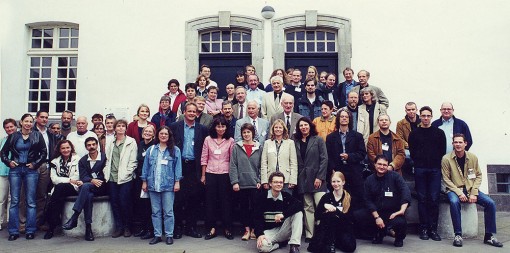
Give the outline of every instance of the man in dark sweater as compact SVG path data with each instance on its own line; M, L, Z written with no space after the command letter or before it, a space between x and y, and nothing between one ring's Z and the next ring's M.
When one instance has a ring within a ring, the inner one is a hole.
M267 191L263 191L257 198L256 207L254 214L254 223L255 233L257 237L257 247L260 252L270 252L277 249L288 240L290 247L290 253L299 253L299 249L303 225L303 204L289 194L282 191L285 178L283 173L278 171L272 173L269 177L269 184L272 188Z
M441 187L441 160L446 151L446 139L445 134L442 130L431 125L432 113L432 108L425 106L420 109L420 115L421 125L410 133L409 138L409 143L410 156L414 162L415 172L415 184L418 200L418 208L420 223L420 239L427 240L430 238L435 241L440 241L441 239L437 232L439 209L439 199Z
M366 204L369 214L365 213L366 219L358 219L360 224L374 234L372 244L381 244L384 236L388 234L395 237L394 247L403 247L403 241L406 236L407 224L405 217L405 212L411 200L411 196L410 191L406 183L401 176L397 173L388 169L388 159L383 155L378 155L375 159L375 166L376 172L368 177L365 182L365 198Z

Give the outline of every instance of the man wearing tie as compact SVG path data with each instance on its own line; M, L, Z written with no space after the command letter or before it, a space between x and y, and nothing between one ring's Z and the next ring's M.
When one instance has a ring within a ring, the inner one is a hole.
M296 123L299 119L303 117L302 115L293 112L294 102L294 97L289 96L285 96L282 100L281 103L282 108L283 106L283 112L281 113L276 114L271 117L270 124L271 125L278 119L279 119L283 120L286 124L288 130L289 128L289 134L293 139L293 135L296 131L295 126L296 128Z
M278 76L271 77L271 83L273 88L273 92L267 92L262 98L262 118L269 120L275 114L279 113L283 111L283 109L280 102L284 96L291 96L290 94L283 92L283 81L282 77Z
M269 130L269 122L265 119L258 117L259 111L258 103L255 101L249 101L247 104L247 110L248 116L243 118L236 121L235 133L234 137L235 141L242 141L241 130L241 126L245 123L249 123L253 125L255 129L255 138L260 144L262 146L267 137Z

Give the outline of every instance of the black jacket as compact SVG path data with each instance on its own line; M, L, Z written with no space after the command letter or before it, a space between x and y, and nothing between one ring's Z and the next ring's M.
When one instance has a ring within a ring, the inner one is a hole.
M408 186L402 177L397 173L393 171L390 171L381 177L379 177L374 173L367 178L365 182L365 200L366 206L370 212L376 211L381 215L389 215L400 210L402 205L403 204L411 202L411 194ZM385 192L391 192L393 196L390 196Z
M29 138L31 145L28 155L27 163L32 163L34 168L38 168L42 163L46 161L47 151L45 142L41 133L37 131L32 131L29 136ZM15 146L16 142L22 137L22 133L19 131L8 136L8 137L1 151L1 158L2 162L8 166L11 161L19 162L19 153ZM13 159L9 159L10 156Z
M198 123L198 121L195 121L194 142L194 146L195 166L196 170L194 173L186 171L183 171L183 176L185 177L190 175L195 174L196 179L200 180L201 176L201 160L202 148L204 141L208 134L207 128L203 125ZM184 141L184 126L185 122L183 119L182 121L178 121L171 124L170 127L174 138L175 144L181 151L181 155L184 151L183 147Z
M57 143L60 139L64 139L66 138L61 135L57 136L49 131L49 129L46 129L46 132L48 136L48 142L49 140L48 148L47 152L49 153L49 160L46 160L45 158L44 162L48 162L52 160L57 157L55 148ZM39 131L36 124L34 124L33 131ZM44 141L44 136L43 139Z
M335 131L329 134L326 139L326 144L328 155L328 175L331 175L332 171L340 171L346 176L346 185L358 185L363 183L362 176L362 172L364 168L361 163L367 154L363 137L360 133L351 130L347 134L345 144L345 153L349 154L345 165L339 156L343 151L341 137L338 131Z
M80 180L84 182L90 182L93 178L98 179L104 181L105 181L105 176L103 170L106 164L106 160L107 160L105 153L101 152L99 152L98 156L100 156L102 160L96 162L92 168L90 167L90 163L88 160L88 154L82 157L79 161L78 168L79 166L79 172ZM94 178L93 173L96 173Z

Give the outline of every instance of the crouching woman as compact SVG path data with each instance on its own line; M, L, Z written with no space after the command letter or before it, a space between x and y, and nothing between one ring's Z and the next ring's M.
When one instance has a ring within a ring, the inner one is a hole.
M170 245L173 244L174 216L173 209L175 193L180 190L180 186L179 182L182 178L181 150L174 145L173 135L170 129L166 126L162 126L157 132L157 143L149 148L146 152L141 178L143 182L142 187L143 191L148 191L151 203L152 215L152 220L154 228L154 238L149 244L153 245L162 241L162 225L164 224L166 244Z

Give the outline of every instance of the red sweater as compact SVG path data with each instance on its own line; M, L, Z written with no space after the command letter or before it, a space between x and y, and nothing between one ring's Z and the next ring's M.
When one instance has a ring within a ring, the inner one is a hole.
M134 121L128 124L126 135L135 139L137 144L139 143L142 137L142 136L139 135L138 126L138 122L136 121ZM153 123L149 121L148 120L148 124L153 125L156 130L157 128L157 126Z

